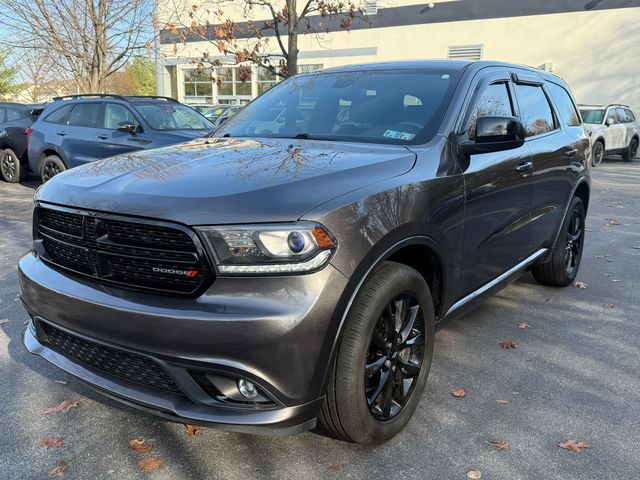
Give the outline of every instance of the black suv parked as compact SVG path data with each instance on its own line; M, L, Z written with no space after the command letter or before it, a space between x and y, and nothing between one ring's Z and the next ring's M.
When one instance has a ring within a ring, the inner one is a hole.
M115 397L168 418L247 432L290 434L319 426L337 437L356 442L382 441L396 434L410 419L425 387L433 353L435 329L449 319L468 310L528 269L544 285L567 286L576 278L583 248L585 215L589 204L589 140L566 84L557 77L530 68L487 62L426 61L345 67L302 75L282 82L255 100L216 131L216 138L104 160L63 173L39 189L35 199L33 250L19 261L22 298L31 317L23 342L31 351Z
M27 146L27 140L28 130L42 110L44 106L34 104L0 103L0 178L6 182L16 183L25 179L28 171Z

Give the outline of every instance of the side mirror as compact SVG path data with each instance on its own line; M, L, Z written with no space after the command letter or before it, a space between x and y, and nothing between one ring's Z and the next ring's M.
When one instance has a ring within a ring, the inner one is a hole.
M467 155L501 151L518 148L524 144L525 132L523 125L517 117L489 116L478 117L476 124L476 133L475 140L467 140L459 143L462 152Z
M612 117L608 117L606 120L605 125L608 127L614 124L615 122L615 121Z
M134 123L127 121L123 121L125 122L120 122L117 127L118 132L119 131L135 134L137 130L137 128L134 124Z

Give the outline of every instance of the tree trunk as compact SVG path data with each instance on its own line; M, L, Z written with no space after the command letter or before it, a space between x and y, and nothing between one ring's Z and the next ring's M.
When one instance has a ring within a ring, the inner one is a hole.
M288 41L287 64L287 77L295 76L298 72L297 63L298 54L297 41L297 25L298 21L297 16L297 4L296 0L287 0L288 14Z

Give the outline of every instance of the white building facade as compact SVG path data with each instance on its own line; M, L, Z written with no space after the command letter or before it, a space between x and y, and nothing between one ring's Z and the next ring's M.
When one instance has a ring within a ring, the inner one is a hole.
M476 60L489 59L529 65L551 71L567 80L579 103L625 103L640 111L640 0L444 0L421 4L410 0L381 0L362 3L369 15L367 21L355 21L349 32L335 28L328 34L299 36L299 63L301 72L348 64L398 60L455 58ZM158 91L188 104L245 103L276 83L277 78L265 70L254 66L250 80L242 82L238 77L236 67L232 65L202 70L193 64L205 52L215 56L216 49L211 41L187 37L186 45L166 30L160 37ZM266 11L254 10L255 21L269 18ZM168 7L162 19L163 3L171 1L175 10L175 0L160 0L161 21L168 18Z

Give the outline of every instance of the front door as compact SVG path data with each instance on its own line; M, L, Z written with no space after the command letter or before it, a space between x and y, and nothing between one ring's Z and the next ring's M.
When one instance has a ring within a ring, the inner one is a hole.
M528 147L524 145L510 150L470 155L463 166L466 197L464 235L464 258L462 272L466 293L474 291L504 273L531 253L530 214L532 195L532 184L530 176L531 158ZM493 69L493 72L480 79L466 115L464 126L470 141L475 139L475 120L482 116L515 116L516 112L509 74L506 69Z

